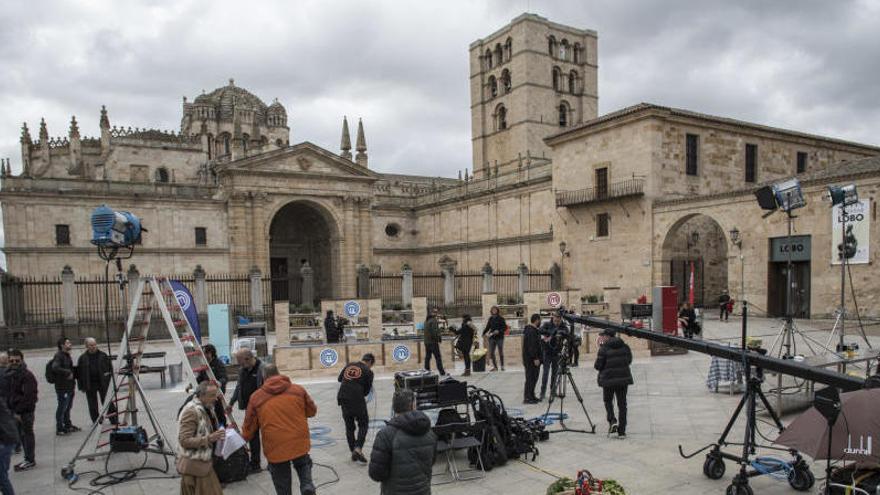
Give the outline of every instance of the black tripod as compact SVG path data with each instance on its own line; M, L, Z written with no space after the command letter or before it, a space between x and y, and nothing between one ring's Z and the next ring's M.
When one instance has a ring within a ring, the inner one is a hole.
M543 419L546 421L555 398L559 398L559 420L560 428L556 430L548 431L548 433L572 432L595 434L596 426L592 421L585 407L583 398L570 371L570 358L567 352L562 352L559 357L559 367L557 372L552 378L554 385L551 389L547 407ZM589 425L590 430L582 429L575 429L567 427L565 423L564 402L569 384L574 392Z
M780 434L784 428L777 414L770 404L762 390L763 378L763 369L755 368L754 376L745 355L748 351L745 345L746 336L747 306L744 304L742 343L742 358L746 387L743 397L735 410L718 441L686 455L679 444L679 454L687 460L710 448L703 466L703 473L709 478L715 480L722 478L726 469L723 459L727 459L739 463L740 469L726 490L726 495L752 495L753 491L748 484L748 478L778 472L784 469L782 465L771 468L758 469L753 467L751 457L757 453L757 403L761 402ZM794 457L791 462L792 470L788 475L789 484L797 491L808 491L816 481L808 467L796 450L766 446L760 446L765 449L788 452ZM726 441L728 436L743 410L746 416L744 439L741 444ZM737 455L721 451L722 447L742 445L742 455Z

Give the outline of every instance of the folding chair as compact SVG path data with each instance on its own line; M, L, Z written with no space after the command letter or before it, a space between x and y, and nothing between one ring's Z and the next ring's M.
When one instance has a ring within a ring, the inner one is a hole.
M485 421L479 421L471 424L467 414L459 414L452 409L443 410L438 417L438 424L432 429L438 437L437 453L446 455L446 470L437 476L449 475L448 479L432 483L432 485L438 485L481 478L486 475L480 450L484 440L485 428ZM461 450L468 450L473 448L476 453L477 467L470 469L460 469L455 456L455 452ZM475 473L466 476L465 473Z

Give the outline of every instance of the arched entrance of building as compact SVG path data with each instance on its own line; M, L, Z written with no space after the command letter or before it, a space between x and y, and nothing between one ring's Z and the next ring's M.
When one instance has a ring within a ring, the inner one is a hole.
M309 201L293 201L280 208L273 217L269 229L270 272L272 276L272 301L287 300L296 305L306 304L315 305L322 299L330 299L334 297L333 290L338 251L338 229L332 214L322 206ZM313 296L312 300L303 300L303 267L307 264L312 269Z
M691 214L683 217L674 223L667 232L662 247L662 265L663 283L677 287L679 303L688 301L691 271L693 273L694 303L696 307L710 307L714 308L722 291L728 290L728 257L727 238L721 226L712 218L703 214Z

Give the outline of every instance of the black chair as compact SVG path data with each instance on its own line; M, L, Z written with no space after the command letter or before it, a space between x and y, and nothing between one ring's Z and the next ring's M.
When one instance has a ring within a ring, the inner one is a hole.
M453 409L444 409L439 412L437 422L433 429L438 438L437 449L437 454L445 454L446 462L446 470L437 476L449 475L449 479L432 483L434 485L438 485L481 478L485 476L485 470L481 454L481 446L484 440L485 422L481 421L471 423L468 414L461 414ZM471 469L460 469L455 457L455 451L472 449L476 453L477 465ZM478 473L470 475L464 475L464 473Z

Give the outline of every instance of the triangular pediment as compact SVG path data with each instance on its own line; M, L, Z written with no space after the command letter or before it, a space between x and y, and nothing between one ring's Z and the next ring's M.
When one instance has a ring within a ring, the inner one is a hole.
M238 160L223 165L222 170L231 173L260 173L327 176L332 177L344 177L370 179L379 179L378 174L351 161L343 158L310 142L302 142L290 147Z

